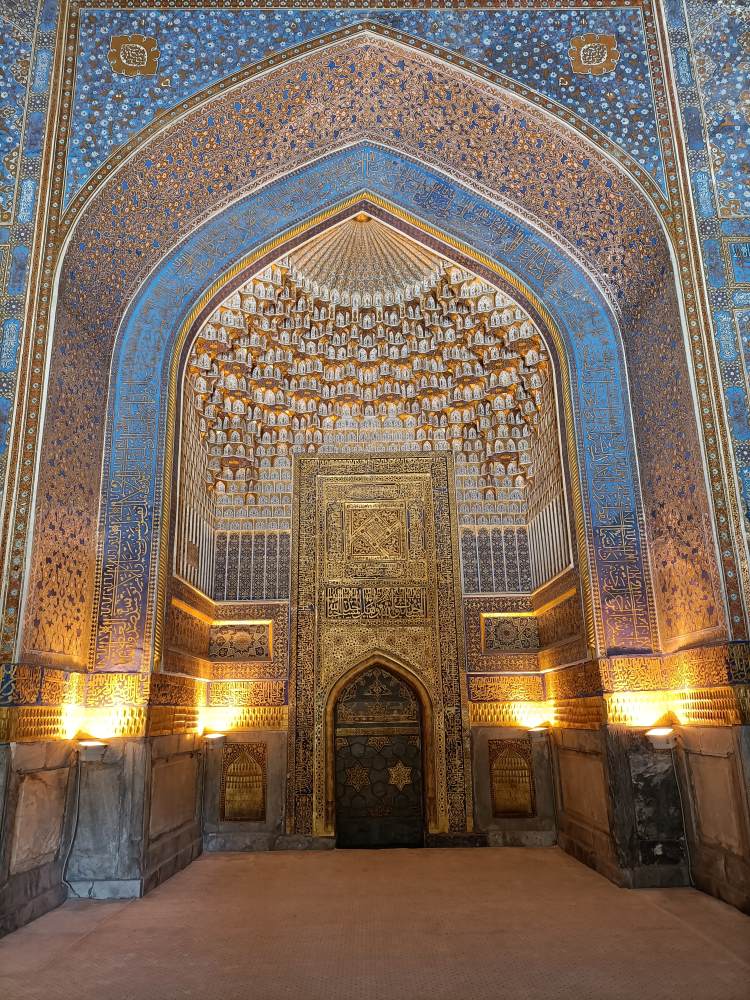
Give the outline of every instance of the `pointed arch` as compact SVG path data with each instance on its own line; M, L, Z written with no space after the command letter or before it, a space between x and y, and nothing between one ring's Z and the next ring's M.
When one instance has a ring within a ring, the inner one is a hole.
M58 281L57 328L52 352L43 454L76 454L78 481L72 482L63 468L42 461L37 488L36 536L27 595L23 659L133 671L149 669L158 640L152 546L161 529L158 476L165 449L165 360L197 290L220 278L249 248L268 241L271 219L280 243L317 211L364 191L391 198L425 226L461 237L490 262L520 273L566 328L577 373L588 372L590 390L572 393L573 405L599 422L581 448L604 475L605 452L618 447L609 480L621 478L626 490L586 485L590 509L608 510L610 522L591 532L588 551L610 550L600 569L616 626L598 642L599 650L647 651L660 643L645 561L646 525L655 557L662 644L723 635L723 604L714 573L691 574L690 564L714 565L708 501L685 356L674 370L674 333L681 323L669 250L657 219L638 188L589 142L550 127L543 113L454 67L369 40L366 34L297 60L217 96L167 126L94 193L69 242ZM453 115L448 128L419 88L425 67L479 110L468 124ZM302 78L313 94L341 85L346 112L331 100L306 99L283 119L259 120L254 108L286 85L298 94ZM357 96L340 66L345 59L388 66L384 90ZM637 445L648 507L640 514L636 448L626 399L617 401L623 415L612 424L610 393L620 393L628 378L643 407L635 413ZM107 495L101 495L102 456L107 452ZM107 520L114 512L127 518L108 535ZM676 488L685 494L678 509L670 502ZM350 97L362 106L353 124ZM371 142L373 133L388 140L388 147ZM580 211L580 191L587 192L586 212ZM375 121L367 102L380 101ZM563 234L575 223L575 242ZM96 552L107 567L97 574ZM108 648L90 655L97 641ZM95 604L100 618L90 629ZM55 577L49 585L50 553Z
M335 797L335 707L340 696L349 684L373 666L380 666L404 682L415 694L420 704L422 732L422 750L425 796L425 810L428 833L444 832L447 828L447 818L438 816L436 788L436 772L438 763L435 754L435 739L432 700L426 687L414 671L391 655L381 650L374 650L338 678L329 689L325 705L325 721L324 726L326 746L325 753L325 835L332 835L334 831Z

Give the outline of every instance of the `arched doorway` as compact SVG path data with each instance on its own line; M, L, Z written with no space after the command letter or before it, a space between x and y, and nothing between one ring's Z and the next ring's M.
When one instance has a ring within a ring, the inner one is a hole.
M373 665L350 681L343 689L335 705L335 797L336 841L337 847L366 848L423 846L425 829L422 752L422 721L419 700L409 684L380 665Z

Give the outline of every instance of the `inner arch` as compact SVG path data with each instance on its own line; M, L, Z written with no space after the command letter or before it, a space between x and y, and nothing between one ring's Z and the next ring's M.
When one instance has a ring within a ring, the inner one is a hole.
M520 593L539 587L571 562L551 360L542 332L519 302L484 278L362 211L277 258L223 297L198 328L184 370L181 459L174 564L175 573L216 600L264 600L288 597L293 455L308 454L449 451L456 462L456 497L467 593Z

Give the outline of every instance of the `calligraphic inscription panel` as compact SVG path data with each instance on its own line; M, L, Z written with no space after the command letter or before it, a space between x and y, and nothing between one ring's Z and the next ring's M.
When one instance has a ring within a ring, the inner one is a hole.
M325 795L327 773L325 720L326 708L333 688L354 666L379 655L412 673L431 699L437 828L465 831L470 808L466 707L462 702L463 634L452 461L449 455L394 454L360 457L298 457L295 469L292 594L292 675L290 683L290 761L292 765L288 807L290 829L298 833L331 833Z
M427 610L427 589L420 587L386 587L380 586L362 587L340 585L326 587L325 612L328 619L352 620L367 619L397 619L405 623L425 618Z

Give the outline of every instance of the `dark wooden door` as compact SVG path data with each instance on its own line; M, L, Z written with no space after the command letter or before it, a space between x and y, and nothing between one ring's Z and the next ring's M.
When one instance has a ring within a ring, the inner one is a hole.
M421 726L419 703L410 686L383 668L372 667L358 677L341 693L335 712L336 824L337 846L362 848L422 846L424 838Z

